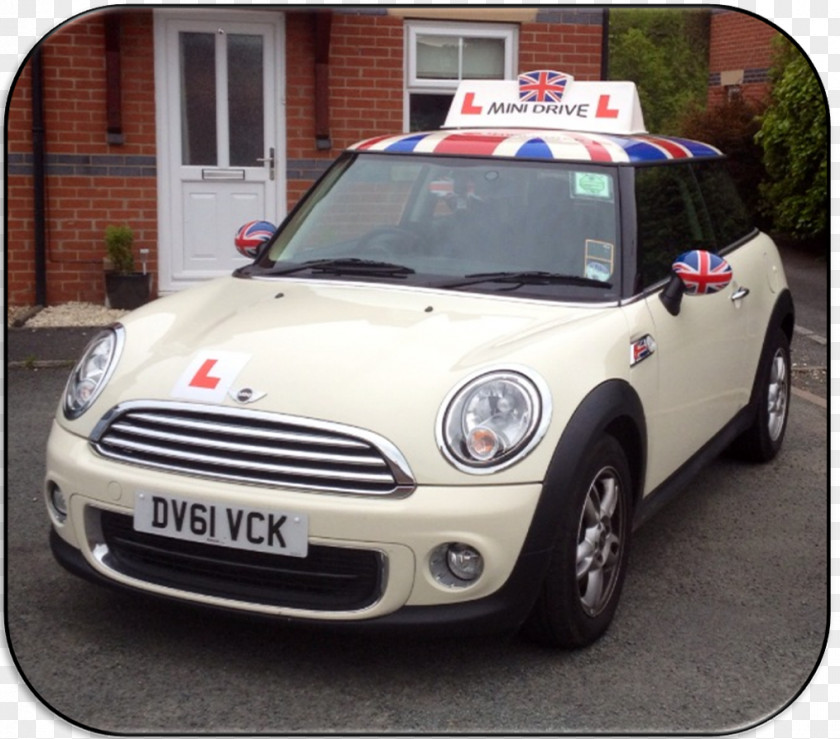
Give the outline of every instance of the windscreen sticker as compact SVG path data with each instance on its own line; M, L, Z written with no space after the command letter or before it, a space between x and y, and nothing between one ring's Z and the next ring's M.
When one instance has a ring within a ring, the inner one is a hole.
M614 270L614 246L612 243L590 239L587 239L585 243L585 277L605 282L611 278Z
M574 171L570 172L571 184L571 192L573 198L585 198L613 202L613 197L612 176L603 173Z
M248 354L214 350L206 350L196 355L187 366L172 389L171 396L175 398L213 403L218 403L223 401L236 378L250 359Z

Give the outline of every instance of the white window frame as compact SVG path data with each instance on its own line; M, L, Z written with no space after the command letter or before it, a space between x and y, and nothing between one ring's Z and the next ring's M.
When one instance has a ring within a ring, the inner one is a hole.
M518 55L518 25L498 23L477 23L446 21L406 21L405 43L406 63L406 82L404 92L404 130L408 130L410 123L410 97L412 93L454 94L460 79L447 80L418 78L416 73L417 59L417 38L421 35L435 35L461 37L503 39L505 43L504 79L513 79L517 73Z

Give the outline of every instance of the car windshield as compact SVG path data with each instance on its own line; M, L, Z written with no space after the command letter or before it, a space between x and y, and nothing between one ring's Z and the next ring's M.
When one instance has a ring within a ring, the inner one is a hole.
M505 159L363 153L344 156L320 182L283 226L257 267L260 275L287 275L402 282L454 290L509 293L514 295L566 300L602 301L616 298L619 285L618 216L615 169L582 164Z

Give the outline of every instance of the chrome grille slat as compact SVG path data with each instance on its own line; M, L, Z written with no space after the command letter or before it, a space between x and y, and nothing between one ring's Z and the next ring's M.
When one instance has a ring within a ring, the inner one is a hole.
M252 469L261 472L294 475L300 475L304 477L327 478L333 477L335 473L333 469L310 467L306 468L260 462L249 460L239 460L227 457L222 461L226 467L245 470ZM182 452L169 450L165 451L157 446L135 442L130 440L111 437L108 444L125 450L173 458L185 462L191 462L203 465L210 465L219 464L222 460L217 456L187 452ZM345 471L342 475L347 479L360 482L388 482L393 480L392 476L386 473L382 474L349 472Z
M172 462L165 464L149 462L142 465L147 467L186 475L199 476L240 483L245 483L271 487L279 486L276 478L268 475L261 475L256 471L251 471L246 478L242 475L234 472L215 471L211 473L201 473L196 471L193 466L176 464ZM310 481L297 480L293 483L285 482L282 486L302 491L342 493L364 495L386 495L390 493L370 489L370 486L342 487L330 487L327 481L314 478ZM124 462L136 464L136 460L128 455L112 454L109 458Z
M255 438L262 438L267 440L297 443L317 444L362 449L368 447L365 443L349 439L344 439L311 433L299 433L260 429L244 429L231 424L223 424L215 425L199 420L193 420L163 415L154 415L143 413L132 413L132 419L140 421L151 421L159 425L172 425L182 428L191 428L198 431L221 433L227 433L234 436L245 435Z
M239 453L272 456L317 462L387 467L385 461L379 456L372 455L358 456L325 452L314 452L227 441L216 439L201 438L196 436L191 437L181 434L165 432L150 428L117 422L111 426L111 431L121 433L128 437L136 436L200 447L207 447ZM117 443L112 436L111 443Z
M360 429L324 422L256 411L172 402L137 402L116 406L98 423L91 436L91 445L100 455L117 461L189 475L261 485L363 495L406 495L414 489L414 482L406 461L387 440Z

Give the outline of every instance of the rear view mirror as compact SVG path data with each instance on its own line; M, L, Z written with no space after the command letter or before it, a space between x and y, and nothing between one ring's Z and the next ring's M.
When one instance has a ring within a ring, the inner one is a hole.
M263 244L272 238L276 230L275 226L269 222L265 221L251 221L240 227L236 233L234 242L237 249L240 254L250 259L256 258L260 248Z
M732 269L726 260L713 253L702 250L694 250L681 254L672 265L672 277L665 289L660 295L660 299L673 316L679 315L682 295L705 295L717 292L728 286L732 279Z

